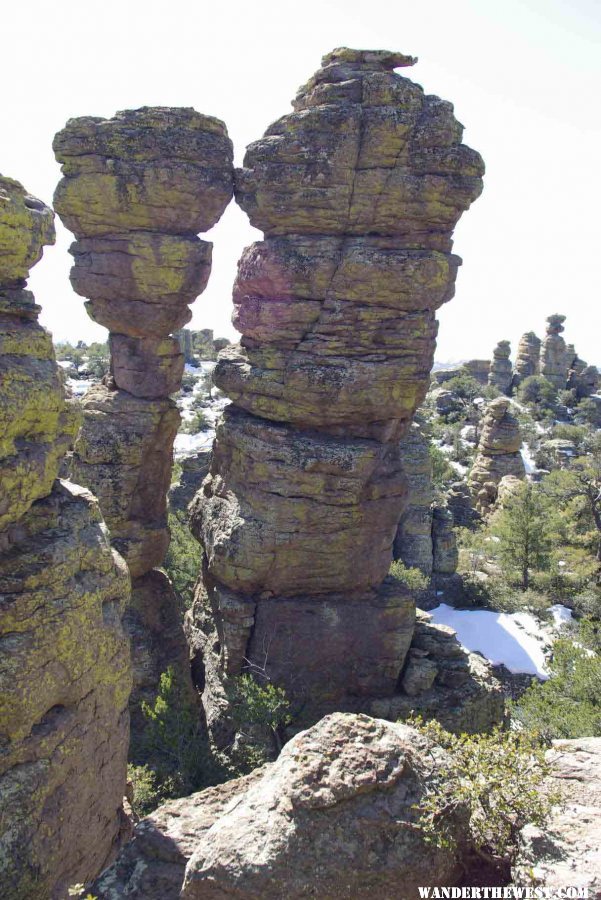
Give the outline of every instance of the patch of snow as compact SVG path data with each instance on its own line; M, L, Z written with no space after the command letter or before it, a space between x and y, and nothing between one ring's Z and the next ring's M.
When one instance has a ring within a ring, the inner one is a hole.
M176 460L197 453L198 451L211 448L214 436L214 432L212 429L193 435L182 433L177 434L174 445L174 455Z
M546 667L544 649L554 636L530 613L522 612L510 614L484 610L458 610L445 604L441 604L430 612L434 623L448 625L456 631L458 640L466 650L479 652L494 664L504 664L512 673L524 673L534 675L541 679L546 679L548 675Z
M449 460L449 465L458 472L461 476L465 476L467 474L469 467L462 464L456 461Z
M79 398L83 396L96 382L91 380L67 378L67 384L71 391L74 397Z
M553 617L555 627L559 629L572 621L572 610L560 604L552 605L549 610Z
M71 369L71 368L75 369L74 363L68 360L57 360L57 364L62 368L67 369Z
M537 471L537 468L533 458L528 444L524 442L521 447L520 450L525 469L527 475L531 475Z

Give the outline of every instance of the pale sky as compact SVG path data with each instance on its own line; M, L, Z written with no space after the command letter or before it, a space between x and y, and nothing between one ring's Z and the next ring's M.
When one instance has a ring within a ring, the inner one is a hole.
M3 0L0 57L1 112L0 173L20 180L29 191L49 203L60 174L51 149L52 137L69 118L82 115L111 116L118 110L146 105L189 106L225 120L240 165L246 144L262 135L269 122L288 112L297 87L315 71L323 54L337 46L396 50L419 57L418 65L402 73L454 104L457 117L465 126L464 141L483 155L487 170L484 193L456 228L454 249L465 261L458 275L456 296L441 312L437 359L488 357L498 339L511 339L513 352L520 334L530 329L543 336L545 316L558 311L568 315L565 336L589 362L601 363L600 265L601 167L601 0L304 0L295 4L281 0L101 0ZM94 341L107 333L88 319L82 299L73 293L68 280L70 235L57 223L57 246L48 248L29 281L43 310L42 321L58 339ZM241 248L262 235L250 227L244 213L232 202L208 237L214 242L213 271L207 290L195 303L192 327L213 327L218 334L233 337L231 288Z

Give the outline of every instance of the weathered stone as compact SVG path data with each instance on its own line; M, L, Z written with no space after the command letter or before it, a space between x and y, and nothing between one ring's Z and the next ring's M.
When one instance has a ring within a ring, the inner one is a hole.
M490 360L483 360L476 359L472 360L469 360L462 364L462 368L472 377L482 385L486 386L488 383L489 374L491 366Z
M513 371L510 359L510 354L511 350L509 341L503 340L498 343L493 352L493 357L488 378L488 385L496 388L503 394L509 395L511 389L513 378Z
M167 399L148 400L134 397L125 391L112 390L105 385L96 385L90 389L83 400L84 424L76 441L71 466L71 477L85 483L98 498L115 546L127 561L133 578L140 576L162 562L170 537L167 529L167 493L170 481L172 461L172 447L180 419L175 403Z
M414 729L361 716L335 714L290 740L276 762L247 776L181 800L169 802L138 824L135 839L125 847L117 861L91 888L101 900L172 900L197 897L298 898L314 894L325 900L373 895L384 900L417 894L417 885L456 884L460 869L455 853L428 845L416 824L417 806L447 758L441 749L431 745ZM463 809L457 808L445 823L453 829L462 846L468 820Z
M452 512L446 507L436 504L433 509L432 530L433 571L440 575L452 575L457 570L458 560L458 550L456 537L453 528L454 523Z
M480 518L479 514L474 507L469 489L464 482L459 481L452 483L446 495L446 500L447 506L453 517L454 524L458 527L464 527L473 528Z
M217 119L203 115L190 108L145 107L140 109L120 112L112 119L85 117L69 120L66 127L55 136L53 147L57 159L62 165L63 180L58 185L54 199L55 208L68 228L80 238L122 234L126 231L146 231L177 235L195 235L212 227L219 219L232 194L232 146L223 123Z
M304 722L334 708L365 709L370 696L393 694L411 638L410 602L386 581L394 538L406 495L399 444L428 388L437 328L435 311L453 296L459 258L451 254L451 234L458 217L481 192L482 160L460 143L462 130L449 105L391 71L406 59L398 54L344 49L325 56L322 67L298 94L292 112L269 127L264 137L250 145L236 179L236 200L267 237L243 251L234 288L234 323L242 335L240 344L220 353L213 380L233 401L217 430L210 472L192 506L191 524L204 549L203 583L187 623L202 677L207 718L215 735L224 706L218 675L262 667L303 704Z
M134 231L126 234L111 234L100 237L82 238L72 245L71 252L74 257L74 265L71 271L71 282L75 291L88 299L86 307L91 318L111 331L130 336L161 338L188 322L192 315L188 306L206 287L210 274L212 245L193 236Z
M415 696L429 690L433 685L438 673L438 667L434 661L417 649L412 648L409 652L405 667L401 681L401 685L404 693L410 696Z
M570 355L564 339L561 334L564 330L563 326L566 316L554 314L547 318L547 332L541 348L540 367L541 374L558 390L566 388L570 359Z
M41 258L44 246L55 243L54 215L52 210L41 201L28 194L23 186L17 181L0 175L0 287L23 287L31 269Z
M588 897L601 897L601 857L598 836L601 831L601 737L554 741L547 757L553 768L546 787L554 792L559 792L561 800L542 827L529 825L522 830L520 837L521 845L520 852L512 873L515 884L530 884L534 888L542 885L548 891L553 893L565 891L566 887L588 891Z
M180 351L179 342L173 338L131 338L121 334L111 334L109 340L111 359L111 373L117 387L139 398L156 399L168 396L179 390L184 369L184 356Z
M534 332L526 332L520 339L517 350L514 372L513 384L517 385L526 378L534 375L538 375L540 371L540 355L541 341Z
M96 500L87 491L65 482L59 482L48 498L38 500L8 533L9 547L0 560L1 652L0 657L0 716L3 750L0 768L0 893L6 898L65 897L67 885L91 879L111 860L124 825L121 806L125 786L129 723L127 705L131 682L128 644L120 621L129 591L129 577L125 564L111 548Z
M432 467L428 442L423 435L418 425L414 423L399 446L402 462L402 468L407 480L408 490L406 505L398 525L394 543L393 555L395 559L401 559L405 566L418 568L427 576L431 575L433 563L432 532L432 504L433 500Z
M522 441L518 420L509 412L510 402L507 398L498 398L489 404L483 423L477 457L469 474L468 484L477 510L483 514L489 512L497 497L498 485L504 476L511 475L521 479L525 478L525 467L520 451Z

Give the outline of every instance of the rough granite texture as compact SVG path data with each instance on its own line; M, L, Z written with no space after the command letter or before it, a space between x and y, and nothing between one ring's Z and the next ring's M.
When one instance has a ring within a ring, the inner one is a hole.
M452 297L459 258L451 254L453 227L482 189L483 160L461 142L462 129L451 106L392 70L415 61L396 53L339 48L326 55L318 72L298 91L293 112L276 121L247 150L242 168L236 172L236 200L266 237L243 251L234 288L234 323L242 336L239 344L221 352L213 380L233 401L217 430L210 471L192 507L192 526L205 551L205 570L188 626L197 655L195 665L203 670L208 721L220 703L215 695L219 672L237 673L247 664L274 673L292 697L304 696L303 711L310 721L313 713L346 707L351 683L359 709L376 687L380 695L394 695L410 638L410 600L382 585L390 566L393 541L406 496L399 443L427 390L436 336L435 310Z
M516 386L527 377L540 374L540 355L541 341L534 332L526 332L520 339L518 345L514 370L514 386Z
M93 878L111 859L128 827L122 810L129 731L128 699L131 686L129 647L120 621L129 595L129 576L124 561L111 547L97 501L86 489L56 479L63 456L71 444L79 421L73 404L67 404L50 336L36 321L40 310L24 283L30 266L41 258L42 246L54 240L53 214L48 207L28 195L18 182L0 177L0 414L2 421L0 454L0 896L16 900L64 900L68 885Z
M490 403L483 419L481 435L476 458L468 477L468 484L474 500L474 504L479 513L484 514L490 511L497 498L499 484L504 476L511 475L521 479L525 478L525 467L520 451L522 442L518 420L509 410L511 402L508 398L500 397Z
M165 805L137 826L135 840L126 847L117 862L91 887L100 900L168 900L202 898L298 898L316 895L326 900L372 896L387 900L416 895L418 885L456 884L460 869L455 854L426 843L415 823L418 813L414 808L445 761L444 751L430 744L411 727L337 712L295 736L284 748L276 762L244 778ZM454 829L461 846L466 830L466 812L459 806L447 824Z
M510 342L506 340L501 340L493 350L493 357L488 378L488 383L491 387L495 387L503 394L510 395L513 379L513 371L510 356L511 349Z
M569 367L571 362L570 353L562 336L564 330L563 323L567 317L563 315L555 314L547 317L547 328L545 337L542 343L540 361L540 373L558 390L562 390L566 387ZM572 347L572 360L574 355Z
M64 175L55 192L56 210L77 239L70 249L75 260L70 279L76 292L88 298L87 307L91 318L109 329L110 376L89 391L83 401L84 419L74 450L71 473L97 495L116 548L124 555L132 574L134 604L127 619L133 635L134 689L131 701L134 712L143 697L156 688L160 674L170 663L181 664L182 676L190 686L183 631L173 589L163 574L152 570L163 562L169 542L167 522L167 494L170 486L174 441L181 417L171 396L181 387L185 359L178 340L170 335L191 319L189 305L206 286L210 273L212 244L201 241L196 233L210 229L220 218L233 193L232 145L223 122L188 108L146 108L121 112L111 119L86 117L72 120L56 135L53 146ZM156 634L156 623L172 618L165 610L172 604L175 620L170 622L170 636L163 648ZM173 661L163 650L174 647Z
M398 525L394 543L393 555L395 559L400 559L405 566L419 569L425 576L430 576L433 568L432 525L433 524L432 507L434 496L432 481L432 466L428 441L414 422L400 444L403 470L407 479L408 493L406 505Z

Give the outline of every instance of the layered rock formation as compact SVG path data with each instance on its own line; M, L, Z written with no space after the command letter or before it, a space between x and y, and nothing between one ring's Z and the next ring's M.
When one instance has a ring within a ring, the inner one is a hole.
M514 370L514 384L517 385L526 378L540 373L540 359L541 341L534 332L526 332L520 339L518 345Z
M562 334L564 330L563 323L567 316L555 314L547 318L547 324L546 335L542 343L540 361L540 372L558 391L566 388L570 359L570 355Z
M0 745L0 896L16 900L62 900L70 884L90 879L111 859L123 830L122 802L125 786L129 723L127 705L131 684L128 647L121 621L130 583L124 561L113 551L95 498L81 487L56 480L61 458L74 438L79 418L65 399L50 335L37 323L39 309L24 284L31 266L40 259L43 245L54 241L53 213L43 203L29 196L18 182L0 177L0 406L3 430L0 440Z
M416 808L445 765L445 754L412 728L359 716L333 714L291 740L273 764L248 776L184 799L170 802L137 825L136 838L91 890L102 900L168 900L200 898L298 898L314 895L324 899L373 895L384 900L417 895L417 886L456 883L460 870L455 852L426 843L416 823L419 814ZM458 806L441 825L452 828L460 845L468 827L465 810Z
M522 441L518 421L510 411L510 401L506 398L498 398L489 404L483 422L477 457L467 479L477 511L485 515L496 501L499 483L504 476L510 475L523 479L525 475L525 467L520 451Z
M232 195L232 146L223 123L190 109L146 108L118 113L113 119L75 118L55 137L54 148L64 176L55 193L56 210L77 239L70 249L75 261L70 277L75 290L89 299L86 304L90 317L110 330L111 375L92 390L83 399L84 421L74 449L71 470L73 477L90 487L99 500L115 545L126 559L133 578L136 603L134 646L138 647L145 622L161 618L156 602L175 602L166 579L146 576L163 561L168 544L167 498L172 466L172 447L181 417L171 396L180 387L185 361L178 340L169 335L190 320L189 305L206 285L210 271L212 245L196 237L216 223ZM149 633L146 650L155 644Z
M418 568L425 576L431 576L433 568L432 524L432 505L434 497L432 482L432 466L428 444L418 425L414 423L400 443L403 469L407 479L408 493L406 505L398 525L394 542L393 553L394 559L400 559L406 566Z
M414 606L401 585L385 579L405 492L399 443L427 389L436 333L435 310L452 296L459 259L450 253L452 231L461 214L481 192L483 167L479 155L460 143L462 130L449 105L392 71L415 61L395 52L338 49L324 57L322 67L297 94L293 112L278 120L248 149L236 182L236 199L266 238L244 250L234 290L234 323L243 336L240 344L221 353L213 379L233 401L217 430L210 473L193 505L192 526L205 551L205 570L191 621L192 640L204 658L207 704L211 721L215 672L239 673L243 666L258 667L283 685L308 718L331 708L360 707L366 697L394 693L413 630ZM213 618L215 632L207 634L206 618Z
M489 375L491 366L490 360L483 360L476 359L472 360L469 360L463 364L462 368L467 371L470 376L484 386L488 384Z
M511 346L508 340L503 340L498 343L493 352L493 357L488 378L488 385L496 388L503 394L509 395L511 389L513 377L513 370L510 358Z

